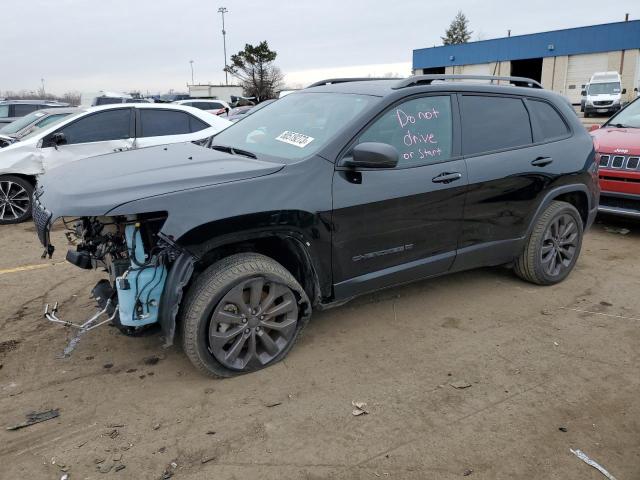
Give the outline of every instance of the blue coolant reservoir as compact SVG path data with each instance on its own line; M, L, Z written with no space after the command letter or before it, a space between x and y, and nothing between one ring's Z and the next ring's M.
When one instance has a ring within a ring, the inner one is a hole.
M165 282L167 273L165 265L160 262L158 257L152 257L146 266L139 266L132 262L130 268L123 276L116 279L116 285L118 296L119 317L121 325L137 327L157 322L159 305ZM126 225L125 230L125 235L130 257L134 256L139 264L144 264L147 260L142 239L138 228L134 225Z

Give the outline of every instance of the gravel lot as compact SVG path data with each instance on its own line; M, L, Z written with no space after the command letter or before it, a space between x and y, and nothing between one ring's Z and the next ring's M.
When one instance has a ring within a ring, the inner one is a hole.
M602 475L573 456L568 449L579 448L608 468L618 479L638 478L640 463L639 345L640 299L635 292L640 282L640 224L606 218L587 234L580 263L567 281L553 288L538 287L519 281L507 268L486 269L434 279L364 297L342 307L315 315L303 338L286 361L264 371L231 380L212 381L196 374L178 348L162 350L158 336L129 339L107 326L86 335L70 359L57 358L70 338L70 331L42 320L43 303L60 300L62 313L77 321L94 311L88 292L100 273L88 273L63 262L64 238L60 230L53 233L60 250L53 260L39 260L40 249L30 224L2 227L0 267L0 422L4 427L18 424L28 412L60 408L60 417L21 430L0 432L1 478L58 479L67 468L72 478L161 478L165 471L184 479L215 478L317 479L324 478L461 478L469 469L473 478L600 479ZM366 402L369 415L352 416L353 400ZM626 235L605 230L612 227L629 229ZM40 268L13 271L27 265Z
M285 361L267 370L231 380L209 380L196 373L178 348L162 349L157 335L131 339L106 326L86 335L70 358L58 358L72 333L41 318L44 303L59 300L62 314L78 322L95 311L88 291L102 274L83 271L64 262L64 233L58 229L53 234L59 249L53 260L40 260L41 250L30 223L0 228L0 423L6 427L22 422L28 412L60 408L60 417L16 431L0 430L1 478L59 479L67 471L71 478L179 479L292 479L459 478L498 479L600 479L604 476L575 457L569 449L581 449L621 480L640 477L640 379L638 372L640 337L640 256L640 223L602 217L585 238L581 259L569 279L556 287L537 287L520 281L506 268L478 270L422 282L364 297L331 311L316 313L303 338ZM352 416L352 401L366 402L368 415Z

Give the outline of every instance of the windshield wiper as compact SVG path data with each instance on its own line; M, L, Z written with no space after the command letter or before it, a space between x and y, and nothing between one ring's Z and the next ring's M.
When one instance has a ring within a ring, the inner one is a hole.
M616 123L612 125L612 126L616 128L634 128L632 126L620 123Z
M227 146L221 145L211 145L210 148L215 150L220 151L234 155L238 155L245 156L249 158L255 159L258 157L254 153L244 150Z

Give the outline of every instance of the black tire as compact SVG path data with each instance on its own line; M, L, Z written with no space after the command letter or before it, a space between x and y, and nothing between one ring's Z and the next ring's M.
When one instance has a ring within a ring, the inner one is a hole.
M515 273L524 280L540 285L551 285L560 282L566 278L574 267L580 253L583 234L583 221L577 209L569 203L560 201L553 201L536 220L532 231L522 252L514 264Z
M290 272L271 258L256 253L242 253L230 256L219 261L200 274L187 293L181 315L182 343L185 353L198 370L211 377L230 377L258 370L276 363L284 358L293 347L310 318L311 310L309 299L303 289ZM286 304L288 309L286 313L270 316L270 312ZM255 310L253 293L255 285L260 298ZM226 323L219 320L230 316L234 318ZM229 359L232 351L236 352L234 359ZM244 300L248 291L248 302ZM267 302L273 293L273 300Z
M591 113L586 110L584 110L584 118L589 118L591 115Z
M23 223L32 217L32 199L34 187L28 180L17 176L9 175L0 175L0 225Z

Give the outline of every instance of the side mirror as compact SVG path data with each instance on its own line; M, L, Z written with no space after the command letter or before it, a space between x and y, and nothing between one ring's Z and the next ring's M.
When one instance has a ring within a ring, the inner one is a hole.
M596 130L600 128L600 125L595 124L590 126L589 125L588 131L591 132Z
M627 92L626 88L623 88L621 92L622 94L626 94Z
M65 134L61 132L56 132L58 133L53 134L51 138L51 143L52 145L57 147L57 146L66 144L67 142Z
M375 142L364 142L355 146L352 152L352 157L344 162L345 166L357 168L394 168L398 162L399 154L396 148L388 144Z
M587 91L583 89L581 92L582 97L583 96L586 96L587 92Z

